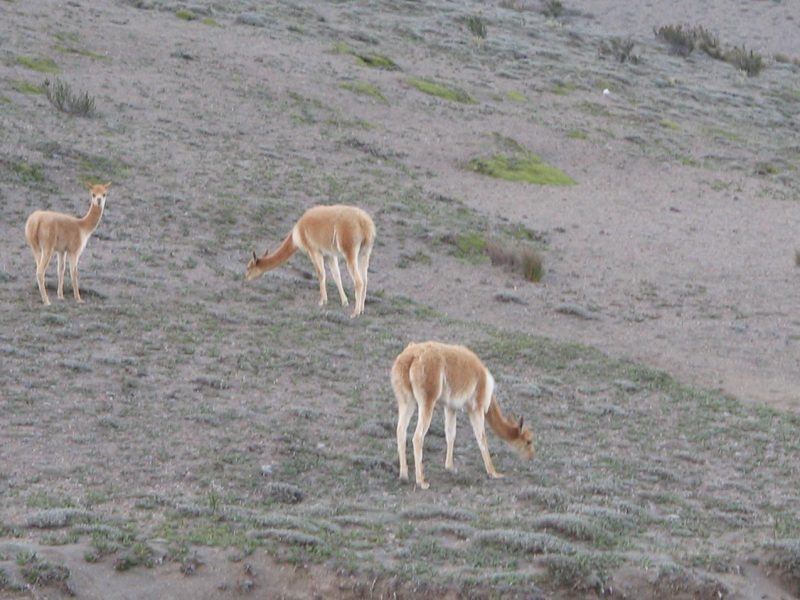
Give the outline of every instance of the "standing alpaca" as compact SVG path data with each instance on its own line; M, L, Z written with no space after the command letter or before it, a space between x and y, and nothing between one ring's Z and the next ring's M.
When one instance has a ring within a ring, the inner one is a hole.
M25 228L25 234L27 242L31 248L36 264L37 281L42 300L45 305L50 305L44 282L46 271L54 251L58 259L58 298L63 299L63 291L64 273L67 256L69 257L71 279L74 296L78 303L83 302L80 296L77 269L80 256L85 248L89 238L98 226L103 213L110 183L90 185L91 203L87 214L81 218L57 212L37 210L28 217Z
M398 403L397 443L400 463L400 479L408 480L406 456L406 434L416 403L419 407L418 423L413 438L416 482L423 489L430 487L424 476L422 460L424 438L430 425L435 404L440 398L444 405L445 427L447 446L445 468L453 470L453 451L456 429L456 409L466 409L488 474L492 478L502 477L494 468L489 452L484 424L484 417L495 432L515 449L523 458L530 459L534 456L533 434L520 418L518 423L503 416L494 393L494 378L478 357L466 347L429 341L422 343L410 343L396 358L391 373L391 381Z
M335 205L331 206L317 206L309 209L299 219L280 247L272 253L266 253L259 259L254 251L246 270L246 280L251 280L287 261L299 249L303 250L312 262L320 283L320 306L327 304L326 280L324 260L327 256L330 271L339 291L342 306L350 304L343 289L337 256L343 256L355 287L355 307L350 318L363 314L366 294L369 262L376 234L374 223L366 212L354 206Z

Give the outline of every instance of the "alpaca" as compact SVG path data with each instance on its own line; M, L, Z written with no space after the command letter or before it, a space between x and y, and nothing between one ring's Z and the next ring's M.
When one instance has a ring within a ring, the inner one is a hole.
M367 287L369 261L376 236L375 226L369 215L361 209L353 206L336 205L312 207L303 214L278 249L259 258L254 251L247 266L246 279L251 280L287 261L300 248L310 257L320 283L320 307L327 303L326 281L324 259L328 259L329 269L338 289L342 305L346 307L349 303L342 286L338 257L343 256L355 287L355 307L351 319L363 313Z
M67 256L69 258L71 279L74 297L79 303L83 302L80 296L78 278L78 261L90 237L97 227L102 217L110 183L90 185L91 201L87 214L81 218L57 212L37 210L28 217L25 227L25 237L33 253L36 264L36 277L42 300L45 305L50 304L45 285L45 273L54 252L57 254L58 298L63 299L64 274Z
M484 417L493 430L525 459L532 459L535 453L533 434L520 417L519 423L504 416L494 394L494 378L478 357L466 347L429 341L422 343L410 343L396 358L391 373L391 381L398 403L397 443L400 466L400 479L408 480L408 469L406 459L406 438L408 426L414 411L415 403L419 406L418 422L413 438L416 484L427 490L430 484L425 480L422 461L424 438L429 428L435 404L440 398L444 405L445 429L447 448L445 468L453 470L453 451L456 429L456 409L466 409L488 474L491 478L503 477L494 468L488 448L484 424Z

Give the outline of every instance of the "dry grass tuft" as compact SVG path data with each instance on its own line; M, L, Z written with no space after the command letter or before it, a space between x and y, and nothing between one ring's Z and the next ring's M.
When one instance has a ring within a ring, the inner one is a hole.
M508 266L512 271L521 273L524 278L532 282L540 282L544 273L543 260L541 256L531 247L521 244L509 245L496 242L487 243L486 250L493 265L499 265Z

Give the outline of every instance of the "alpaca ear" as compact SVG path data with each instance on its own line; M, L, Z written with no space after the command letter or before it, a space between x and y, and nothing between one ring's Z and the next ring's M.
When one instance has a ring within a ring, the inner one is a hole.
M519 429L522 430L524 421L524 417L522 416L521 415L519 422Z
M255 251L252 252L252 257L253 261L257 261L257 257Z

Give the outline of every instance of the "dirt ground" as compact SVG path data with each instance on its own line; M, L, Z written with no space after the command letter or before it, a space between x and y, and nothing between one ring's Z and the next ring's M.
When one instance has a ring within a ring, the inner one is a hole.
M545 2L213 2L0 0L0 492L0 597L161 598L274 597L583 597L790 598L800 594L800 210L800 54L795 17L789 2L629 3L564 0L561 15L544 15ZM444 434L438 415L424 446L431 491L396 480L395 407L387 372L407 342L427 338L469 344L494 373L503 409L533 423L539 455L523 464L490 433L490 447L505 480L488 481L465 418L456 445L456 474L443 470ZM365 316L352 321L336 301L320 309L310 263L303 255L252 283L242 280L248 255L276 247L305 208L320 203L356 203L372 214L377 228ZM87 180L113 181L104 216L80 261L82 305L55 299L55 266L48 276L52 306L42 307L23 233L26 216L38 207L81 215L88 208ZM753 77L696 49L689 57L673 55L652 28L677 23L705 26L726 46L763 54L765 69ZM561 187L495 179L470 168L471 161L525 149L571 176L576 185ZM482 247L495 241L535 248L545 264L538 284L490 263ZM60 113L42 92L43 81L60 79L96 99L92 118ZM420 78L468 94L469 103L422 92ZM623 62L612 48L622 38L635 43Z

